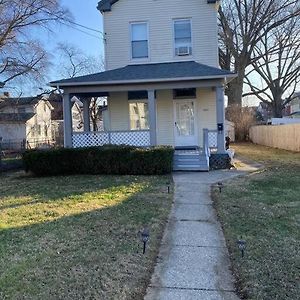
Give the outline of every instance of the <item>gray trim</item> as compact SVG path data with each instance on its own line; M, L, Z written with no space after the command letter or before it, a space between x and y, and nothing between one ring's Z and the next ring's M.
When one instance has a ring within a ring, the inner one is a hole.
M142 80L134 80L114 81L100 82L102 81L94 82L84 82L80 83L74 82L62 83L58 83L60 87L65 87L77 85L78 86L85 86L98 85L102 86L107 85L122 85L133 84L138 83L136 84L146 83L167 82L187 81L198 80L222 79L227 78L234 78L237 76L234 74L230 74L225 76L223 75L207 76L193 77L171 78L160 79ZM57 83L50 83L50 86L54 86L53 87L57 86Z
M204 80L190 81L168 82L149 83L143 84L139 84L117 85L93 86L76 86L64 87L64 92L76 95L78 93L88 93L92 94L94 91L95 93L102 92L115 92L134 91L149 90L153 89L156 90L160 90L180 88L195 88L199 87L199 88L203 87L205 88L218 86L224 83L224 79L220 78L215 80Z
M222 154L226 153L225 148L225 112L224 93L224 87L222 86L217 86L216 89L216 102L217 124L221 123L222 125L223 123L223 130L221 131L218 130L217 141L217 152L218 154Z
M149 118L150 136L150 144L151 146L155 146L157 143L157 133L156 114L156 104L155 91L153 90L148 90L148 104Z
M84 131L90 131L90 105L91 99L89 98L85 98L81 99L83 103L83 115L84 127Z
M100 1L99 2L97 8L101 13L111 11L112 7L112 5L119 1L120 0L102 0ZM220 1L221 0L207 0L207 3L210 4L214 4Z
M64 127L64 147L69 148L73 147L72 146L72 121L71 106L70 95L68 94L64 94L63 97L63 107Z
M98 133L122 133L126 132L124 133L131 132L148 132L151 130L106 130L102 131L95 131L97 132L89 131L77 132L73 132L73 135L80 135L85 133L89 134L93 134L93 133L97 134Z
M104 12L111 11L111 9L112 5L119 1L120 0L103 0L99 1L97 8L101 13Z
M222 79L234 77L237 76L229 71L191 61L185 61L181 62L154 63L130 65L120 68L103 72L72 78L54 81L49 84L54 87L61 86L66 86L105 85L120 85L137 83L168 82L172 81L174 82L192 80L197 80Z

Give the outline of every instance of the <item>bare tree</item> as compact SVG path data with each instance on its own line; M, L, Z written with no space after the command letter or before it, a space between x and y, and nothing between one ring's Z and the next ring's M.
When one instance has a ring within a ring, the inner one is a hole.
M37 80L43 76L48 64L48 56L46 51L38 40L31 37L30 33L35 28L51 30L51 25L68 19L68 11L61 6L59 0L0 0L0 79L2 86L11 81L17 78L29 79L33 78Z
M74 45L69 43L59 43L57 48L60 55L60 59L58 68L60 72L63 77L72 78L78 76L86 75L92 73L100 72L104 70L104 66L102 58L98 58L90 55L85 54L83 51Z
M286 105L293 99L296 90L300 81L300 19L290 19L287 23L280 26L271 31L263 37L259 43L254 48L254 55L260 59L252 60L251 68L246 74L245 81L251 91L244 95L254 95L269 106L272 110L274 117L282 117L282 111ZM259 75L260 81L255 80Z
M84 53L77 47L71 44L67 43L58 43L58 50L60 53L60 61L58 67L62 76L68 78L72 78L78 76L87 75L87 74L100 72L104 70L104 63L102 58L98 58ZM85 101L90 100L90 116L92 123L93 131L98 131L99 111L99 99L96 97L92 97L91 99L82 99ZM77 105L78 111L82 120L82 113L79 107Z
M229 105L237 104L241 105L245 75L247 67L254 61L261 58L255 50L256 45L268 35L273 30L292 19L300 17L300 2L296 0L224 0L219 11L219 25L220 32L219 36L220 42L220 61L221 67L229 69L238 74L238 77L229 83L226 92L228 97Z

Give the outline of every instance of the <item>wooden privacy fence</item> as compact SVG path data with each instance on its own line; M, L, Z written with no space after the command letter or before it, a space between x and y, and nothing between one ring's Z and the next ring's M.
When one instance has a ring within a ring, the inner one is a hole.
M263 145L276 148L300 152L300 124L289 124L285 125L274 125L258 126L254 126L250 128L250 137L251 141L257 144Z

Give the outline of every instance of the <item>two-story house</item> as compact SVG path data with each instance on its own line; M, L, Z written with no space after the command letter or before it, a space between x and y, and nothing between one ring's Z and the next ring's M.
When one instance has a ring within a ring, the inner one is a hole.
M218 41L217 16L218 0L101 0L97 6L103 17L103 29L106 71L100 73L52 82L51 85L64 90L65 147L73 147L111 144L127 144L139 146L170 145L177 149L174 170L208 170L209 157L210 153L209 148L216 147L219 157L226 156L225 149L224 84L236 75L228 71L219 69L218 58ZM89 119L89 97L107 97L109 120L109 129L104 132L90 132ZM84 103L84 133L76 134L72 132L71 105L70 99L75 95Z
M39 97L21 97L13 98L6 96L2 96L0 99L0 136L2 143L6 147L14 149L18 149L26 144L31 147L35 147L40 143L44 143L52 140L51 125L51 112L53 108L47 99L41 96Z

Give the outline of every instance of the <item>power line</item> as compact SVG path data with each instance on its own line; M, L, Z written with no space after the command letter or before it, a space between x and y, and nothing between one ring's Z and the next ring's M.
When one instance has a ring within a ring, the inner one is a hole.
M102 40L104 39L99 36L97 36L93 34L87 32L71 25L71 24L64 23L64 25L69 27L73 29L81 32L89 36L96 38L100 40Z
M104 36L104 33L101 31L97 30L93 28L91 28L85 25L80 24L76 22L62 18L63 20L67 22L75 25L86 29L94 32L99 33L103 36Z
M88 35L92 37L95 37L101 39L100 37L89 33L85 31L81 30L80 29L70 25L71 24L75 25L94 32L99 33L102 35L102 39L104 40L105 39L105 35L102 31L89 27L85 25L83 25L71 20L55 14L51 14L53 15L57 18L64 22L63 23L63 24ZM46 14L50 14L51 15L49 12L43 9L43 10Z

